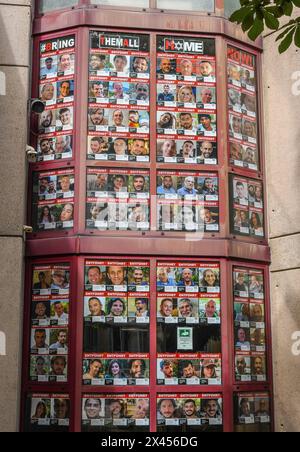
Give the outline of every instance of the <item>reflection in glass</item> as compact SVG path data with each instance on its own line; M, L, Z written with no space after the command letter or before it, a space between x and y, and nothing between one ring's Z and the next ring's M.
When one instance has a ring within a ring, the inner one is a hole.
M193 11L214 12L214 0L205 0L201 1L195 0L188 0L184 2L177 0L157 0L157 6L159 9L174 10Z
M78 0L41 0L39 3L39 13L44 13L50 11L56 10L57 9L62 9L70 7L75 6L78 4Z
M130 0L92 0L91 3L94 4L106 6L117 6L126 7L145 8L149 8L149 0L136 0L134 3Z

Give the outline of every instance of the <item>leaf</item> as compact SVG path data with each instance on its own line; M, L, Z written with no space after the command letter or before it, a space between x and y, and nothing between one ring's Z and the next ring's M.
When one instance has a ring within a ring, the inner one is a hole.
M291 31L291 29L295 27L295 24L291 25L287 26L287 27L276 39L276 41L278 41L284 38L284 37L287 33Z
M300 0L292 0L293 4L297 7L300 7Z
M287 16L291 16L293 12L293 4L290 2L285 2L283 5L283 10L285 15Z
M247 31L253 26L254 22L254 16L253 12L250 12L245 18L243 21L242 26L243 31L245 32Z
M279 20L270 13L269 14L266 10L264 13L265 22L267 27L272 30L276 30L279 28L280 24Z
M294 41L296 46L300 48L300 27L298 24L298 26L295 33Z
M251 9L247 6L248 7L244 7L233 13L229 19L232 22L237 22L238 24L242 23L242 22L249 12L250 10Z
M264 22L256 18L254 22L254 24L248 33L249 38L253 41L254 41L259 37L257 36L261 35L264 30Z
M279 53L281 54L283 53L291 46L295 32L295 28L293 28L283 40L279 46Z

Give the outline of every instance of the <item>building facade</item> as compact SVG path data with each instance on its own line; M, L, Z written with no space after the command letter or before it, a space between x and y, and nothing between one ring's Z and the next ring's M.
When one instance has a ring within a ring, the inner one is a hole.
M21 173L13 187L7 182L4 188L4 204L18 200L16 210L6 209L1 224L5 266L2 297L16 299L15 316L1 299L1 326L6 342L1 359L3 384L11 384L0 402L12 409L1 422L2 430L128 432L133 431L188 432L297 430L293 417L285 414L289 401L280 369L281 354L289 347L291 364L298 359L291 342L283 341L277 320L284 330L292 326L279 313L286 292L279 289L292 265L276 257L297 237L296 230L280 221L272 173L277 171L269 157L274 146L269 117L273 97L269 94L279 81L273 79L271 49L262 54L262 42L250 43L239 29L226 20L235 2L212 1L188 5L172 10L168 2L142 2L132 9L124 2L79 1L41 2L3 7L2 19L7 25L19 14L28 38L22 41L27 50L19 49L10 34L3 38L11 43L12 52L3 51L3 72L9 82L1 101L13 98L17 86L24 88L17 124L21 133L6 136L2 150L16 146ZM30 98L43 100L46 109L38 114L32 113L25 102ZM16 168L2 151L5 182ZM14 83L8 71L22 62L23 77ZM270 283L269 217L274 257ZM30 144L37 152L26 164L26 144ZM29 58L31 13L33 20L32 58ZM276 346L274 366L272 356L272 320ZM19 287L6 283L15 271ZM24 237L24 224L33 228ZM297 255L290 276L297 270ZM4 119L0 124L8 124L7 110ZM28 186L28 203L24 198Z

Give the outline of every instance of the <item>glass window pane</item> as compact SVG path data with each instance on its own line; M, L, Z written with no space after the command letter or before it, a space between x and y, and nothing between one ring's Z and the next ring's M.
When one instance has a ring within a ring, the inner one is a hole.
M239 9L240 9L240 1L238 0L228 0L224 1L224 9L225 17L230 17L232 13Z
M76 6L78 4L78 0L41 0L39 3L39 13L44 13L50 11L54 11L52 10L67 8L72 6Z
M91 3L94 4L106 6L117 6L128 7L145 8L149 8L149 0L136 0L133 4L132 0L92 0Z
M205 0L201 1L197 0L188 0L184 2L180 0L157 0L157 7L160 9L178 10L189 11L197 11L214 12L214 0Z

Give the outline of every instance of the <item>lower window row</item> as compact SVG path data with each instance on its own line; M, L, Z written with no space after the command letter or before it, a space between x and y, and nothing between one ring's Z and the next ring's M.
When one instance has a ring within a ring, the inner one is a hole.
M133 431L148 432L150 428L150 394L84 394L82 398L81 423L82 431L89 432L124 432ZM223 394L213 394L158 394L156 400L156 423L158 432L164 432L223 431ZM25 431L68 431L70 424L70 415L71 409L69 395L65 394L32 394L27 397L26 406ZM236 430L269 431L271 422L269 393L237 393L234 397L234 411Z

